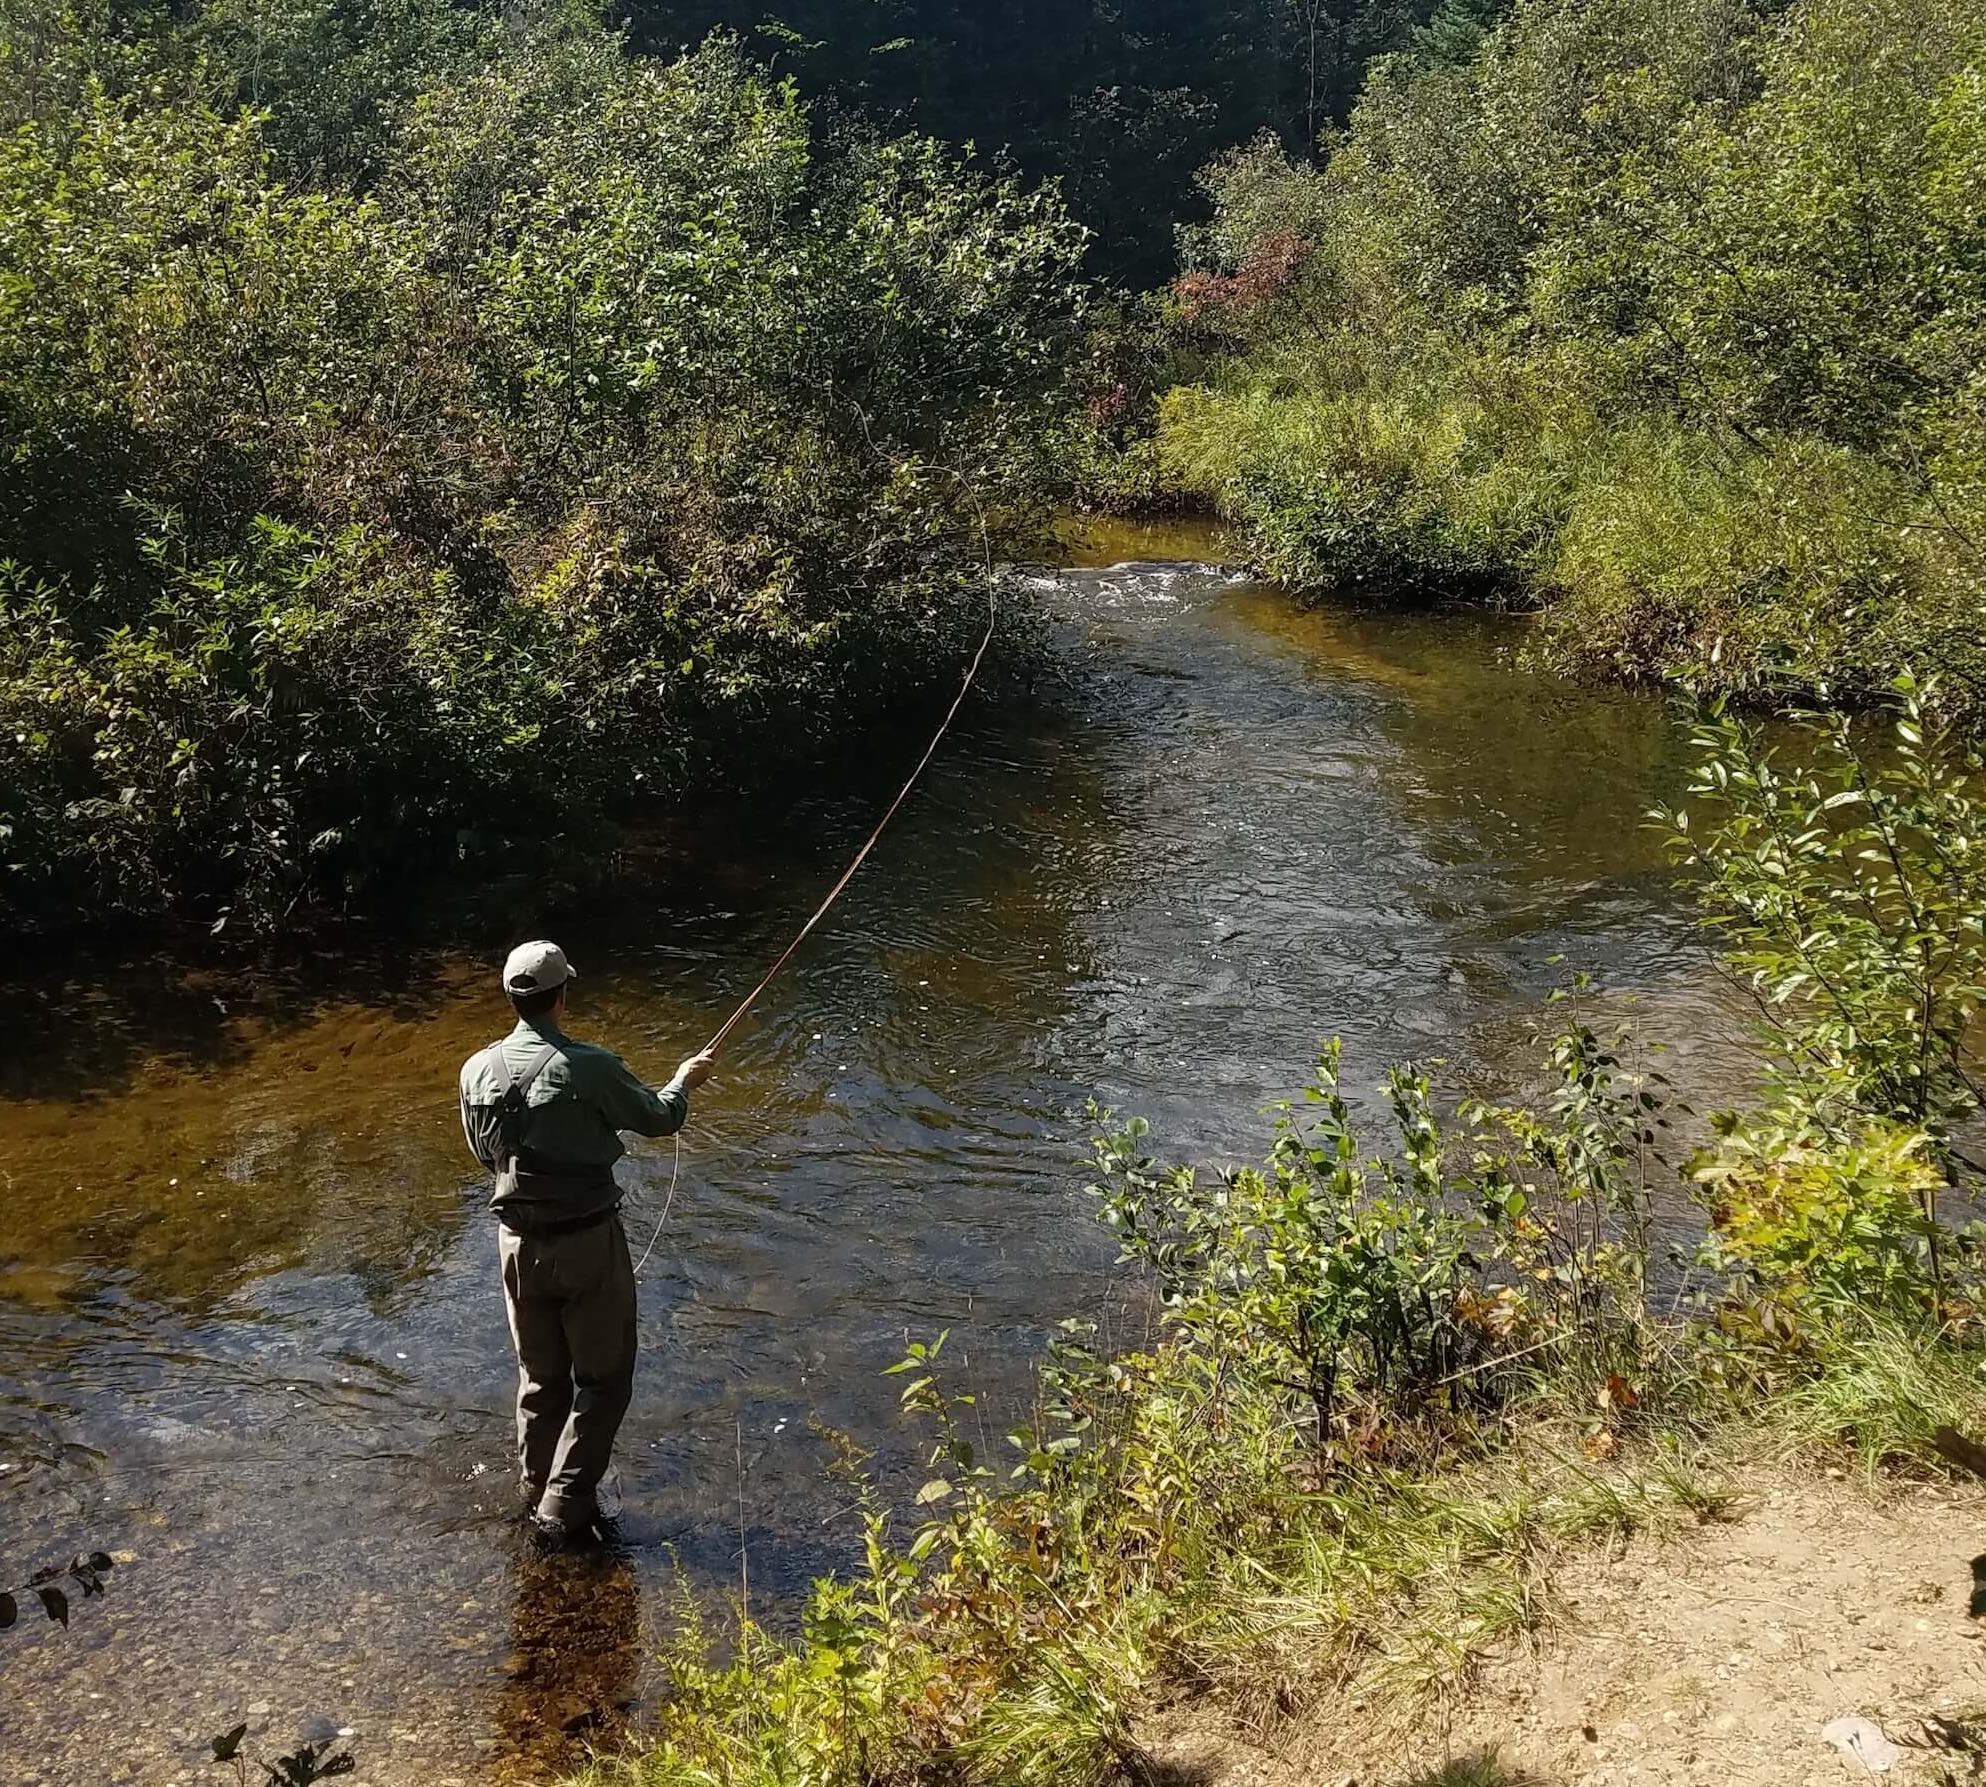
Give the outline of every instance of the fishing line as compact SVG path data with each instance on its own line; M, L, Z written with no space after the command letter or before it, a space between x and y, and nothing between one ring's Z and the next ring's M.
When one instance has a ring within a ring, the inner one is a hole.
M988 619L986 629L953 702L907 781L826 897L763 977L706 1046L706 1053L716 1053L805 941L857 873L935 755L973 685L994 632L997 613L990 575L988 583Z
M715 1055L804 943L853 880L935 756L975 682L995 631L997 619L996 587L989 552L985 570L988 613L985 631L972 657L958 691L920 759L893 800L833 886L774 963L715 1034L703 1052ZM675 1196L681 1161L681 1130L675 1138L675 1155L669 1187L656 1229L635 1270L637 1278L649 1260L665 1226ZM986 533L982 519L982 544Z
M656 1228L648 1245L634 1271L634 1276L638 1279L646 1266L666 1225L676 1192L680 1171L682 1153L681 1132L679 1128L674 1137L674 1152L671 1176L664 1203Z

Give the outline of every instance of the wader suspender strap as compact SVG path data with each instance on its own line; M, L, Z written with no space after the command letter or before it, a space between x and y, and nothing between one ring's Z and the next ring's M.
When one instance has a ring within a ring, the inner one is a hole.
M500 1042L489 1051L498 1072L509 1082L498 1103L500 1113L498 1173L515 1172L518 1153L521 1146L521 1129L529 1090L547 1066L561 1052L555 1044L544 1043L520 1076L510 1069L504 1053L504 1045Z

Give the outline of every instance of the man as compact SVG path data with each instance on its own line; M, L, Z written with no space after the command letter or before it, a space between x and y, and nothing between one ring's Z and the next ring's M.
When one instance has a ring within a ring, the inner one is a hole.
M709 1079L714 1063L708 1052L685 1059L668 1085L655 1091L636 1078L615 1053L569 1038L562 1028L573 971L558 945L540 940L513 949L503 968L503 985L519 1020L507 1038L470 1057L460 1072L461 1117L470 1149L496 1179L491 1204L497 1216L506 1307L519 1365L517 1412L521 1485L535 1528L548 1544L582 1541L596 1533L597 1493L631 1397L636 1351L636 1289L613 1167L625 1152L619 1131L662 1137L678 1131L688 1116L688 1094Z

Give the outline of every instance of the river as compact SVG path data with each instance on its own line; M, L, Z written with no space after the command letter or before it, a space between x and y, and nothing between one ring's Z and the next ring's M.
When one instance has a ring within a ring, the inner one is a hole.
M1040 671L975 699L884 847L738 1040L686 1133L676 1204L641 1284L642 1378L619 1452L625 1552L586 1566L532 1556L509 1506L510 1367L490 1226L452 1107L458 1061L503 1028L493 966L518 937L553 935L581 968L573 1030L611 1042L657 1079L713 1029L819 895L922 744L910 731L776 799L710 799L604 874L505 884L277 949L92 947L25 976L0 1054L0 1573L97 1547L131 1556L63 1632L34 1616L0 1637L0 1778L25 1787L219 1780L204 1740L244 1719L264 1752L344 1727L366 1783L538 1780L643 1718L677 1569L706 1592L749 1573L762 1608L844 1557L850 1535L815 1422L856 1435L892 1481L910 1464L883 1367L940 1327L1002 1432L1045 1328L1071 1312L1140 1322L1081 1188L1087 1097L1150 1117L1162 1152L1233 1159L1265 1142L1264 1104L1297 1088L1324 1035L1343 1036L1348 1080L1372 1084L1392 1059L1439 1059L1439 1083L1516 1092L1532 1083L1526 1036L1544 994L1574 966L1635 997L1676 1078L1714 1092L1736 1073L1738 1024L1642 813L1681 785L1684 738L1658 700L1544 681L1514 664L1523 622L1481 613L1309 607L1215 569L1202 531L1115 528L1078 541L1073 568L1022 578L1043 612ZM653 1234L673 1167L669 1145L642 1144L624 1170L637 1248Z

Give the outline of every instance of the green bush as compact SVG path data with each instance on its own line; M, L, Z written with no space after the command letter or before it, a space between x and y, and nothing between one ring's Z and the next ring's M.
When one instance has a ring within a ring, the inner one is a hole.
M1357 586L1400 594L1431 590L1519 601L1540 572L1540 546L1551 538L1561 503L1561 470L1527 451L1531 443L1503 438L1496 411L1479 393L1426 387L1404 377L1384 394L1352 393L1321 397L1287 387L1232 392L1177 389L1161 400L1158 452L1172 482L1203 494L1242 526L1264 571L1304 593Z
M1379 1434L1395 1421L1417 1424L1433 1409L1495 1407L1510 1388L1498 1361L1578 1340L1588 1369L1632 1368L1647 1246L1646 1181L1656 1095L1609 1044L1582 1023L1552 1040L1546 1053L1556 1090L1543 1109L1465 1106L1466 1131L1450 1136L1436 1118L1425 1073L1396 1067L1386 1082L1399 1146L1393 1156L1366 1157L1338 1086L1338 1048L1327 1048L1303 1106L1283 1105L1268 1165L1205 1177L1187 1167L1160 1172L1139 1150L1141 1123L1100 1140L1095 1151L1103 1219L1122 1241L1122 1256L1154 1271L1169 1322L1189 1345L1269 1394L1301 1398L1319 1450L1335 1448L1345 1432Z
M553 13L525 29L409 0L388 32L329 49L337 77L321 89L303 79L328 14L306 7L261 26L221 7L112 55L70 15L58 82L12 38L0 81L19 128L0 141L0 559L0 799L10 911L47 920L225 905L256 920L444 854L586 827L671 792L719 756L744 769L794 755L896 694L953 676L983 612L987 557L1034 535L1050 485L1044 440L1065 410L1061 371L1081 314L1080 237L1052 196L972 173L935 143L832 133L722 40L671 66L629 58L616 38ZM248 42L260 58L225 71L199 54ZM240 112L235 87L273 109Z
M12 566L0 586L9 628L0 643L0 770L8 789L1 846L88 910L154 910L178 898L238 899L255 911L280 911L314 880L336 884L441 829L441 845L490 799L490 766L531 763L537 690L528 657L497 650L452 578L409 574L359 526L325 540L265 519L237 559L187 562L168 531L146 543L158 575L149 604L95 637L84 634L55 592ZM504 793L524 804L515 821L551 825L547 803L566 781L549 760L532 788L513 771Z
M1697 1162L1693 1175L1711 1218L1702 1262L1717 1275L1721 1286L1720 1323L1728 1330L1780 1345L1826 1342L1811 1330L1883 1319L1918 1326L1935 1315L1936 1235L1931 1198L1945 1186L1923 1134L1883 1120L1829 1113L1764 1113L1724 1120L1717 1142Z
M1934 718L1929 691L1905 681L1895 693L1888 738L1867 738L1838 714L1784 713L1774 731L1714 710L1700 724L1689 806L1663 815L1674 855L1693 870L1706 922L1724 938L1727 963L1753 994L1768 1077L1760 1108L1722 1117L1691 1169L1709 1216L1705 1260L1721 1283L1719 1321L1727 1328L1786 1347L1827 1351L1877 1321L1903 1329L1967 1322L1980 1286L1971 1238L1945 1232L1937 1202L1951 1184L1970 1192L1980 1171L1965 1138L1982 1102L1977 1020L1986 991L1986 890L1977 842L1981 759Z
M1760 726L1714 710L1697 730L1698 763L1689 806L1662 815L1675 856L1696 874L1705 918L1726 940L1729 961L1757 998L1777 1085L1811 1109L1833 1101L1924 1130L1948 1157L1981 1101L1978 1017L1986 992L1986 856L1979 837L1981 758L1934 718L1934 693L1906 682L1897 691L1887 740L1865 742L1842 716L1789 712L1780 722L1792 735L1776 741Z
M1986 355L1986 132L1979 127L1986 21L1959 0L1798 0L1781 10L1722 0L1656 7L1643 0L1523 0L1469 60L1382 64L1321 172L1261 147L1224 159L1206 177L1217 210L1176 290L1193 298L1214 365L1161 410L1159 449L1177 479L1245 524L1267 569L1306 588L1353 582L1530 591L1548 605L1539 647L1553 661L1638 676L1684 671L1725 690L1771 690L1793 673L1839 700L1877 699L1898 672L1942 669L1949 701L1979 712L1986 689L1986 416L1977 369ZM1292 274L1264 298L1257 269L1270 251Z

